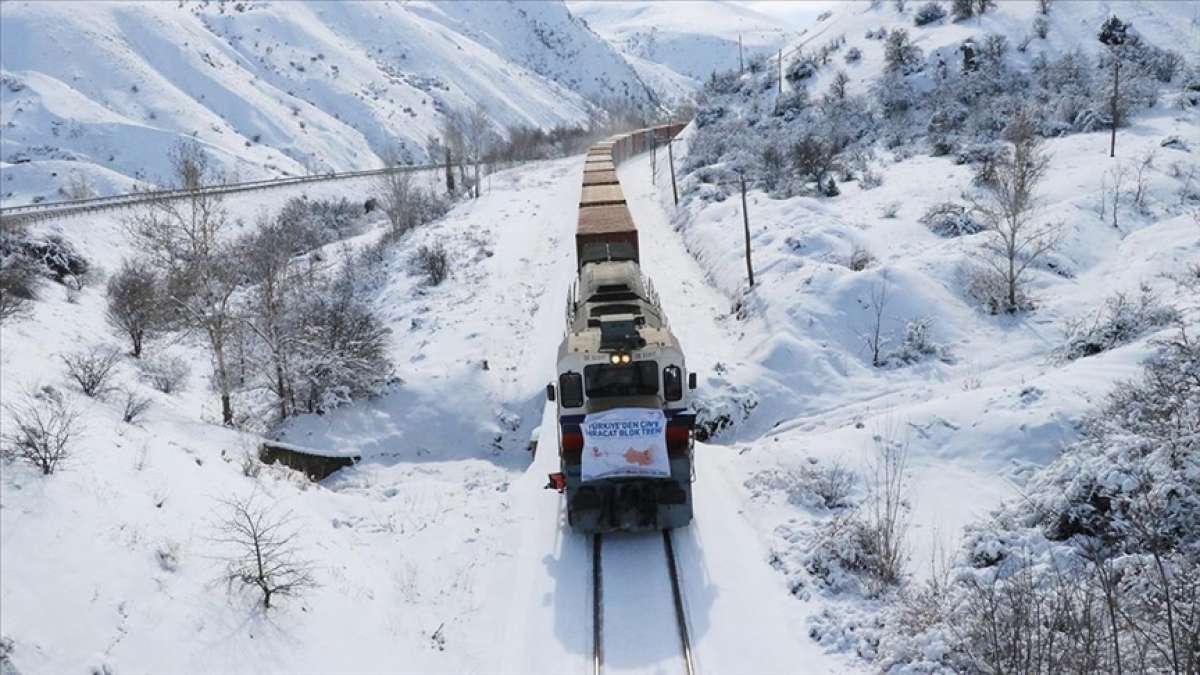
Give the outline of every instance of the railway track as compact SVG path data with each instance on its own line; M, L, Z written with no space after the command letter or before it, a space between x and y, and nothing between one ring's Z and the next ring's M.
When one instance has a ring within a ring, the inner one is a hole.
M593 631L592 642L593 648L591 668L592 675L601 675L604 670L604 622L603 538L601 534L594 534L592 541L592 621ZM696 675L696 670L687 621L674 547L669 530L663 530L662 537L672 596L672 601L680 648L680 656L682 663L682 672L686 675Z
M194 189L172 189L147 191L77 200L50 202L0 208L0 220L10 224L25 223L118 208L124 208L156 200L186 198L198 193L211 194L229 194L262 190L301 184L352 179L395 173L412 172L446 168L444 164L425 164L390 168L334 173L202 186Z

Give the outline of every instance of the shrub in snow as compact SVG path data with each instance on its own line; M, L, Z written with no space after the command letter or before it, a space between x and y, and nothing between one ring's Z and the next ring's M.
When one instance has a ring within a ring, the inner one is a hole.
M851 506L850 497L857 482L857 476L840 462L821 463L815 458L809 458L809 463L798 470L774 471L760 471L745 482L746 486L755 496L782 492L789 503L810 508L829 509L841 509Z
M806 569L834 591L851 590L873 596L877 596L901 583L905 575L908 557L906 540L910 517L909 508L906 501L908 488L906 475L909 447L907 441L897 439L893 429L885 429L874 435L874 445L867 457L862 479L865 495L863 501L855 510L828 523L821 539L806 557Z
M875 260L874 256L865 247L855 245L846 261L846 266L853 271L862 271L874 264Z
M964 267L959 273L967 297L974 301L986 312L993 315L1010 311L1007 293L1007 285L1004 275L989 267L977 266ZM1022 288L1017 288L1015 311L1027 311L1035 308L1035 304Z
M856 47L852 47L845 53L844 59L847 64L852 64L861 60L862 56L861 50Z
M21 316L28 311L30 302L36 299L38 287L41 280L38 264L25 254L23 244L26 234L23 229L16 225L6 223L0 226L0 321Z
M145 261L126 261L120 270L111 277L107 285L107 303L106 318L111 327L129 339L133 358L141 358L145 341L164 325L163 306L165 300L162 296L160 280L152 267Z
M90 397L99 397L109 390L108 382L120 358L119 350L106 346L94 346L83 351L60 356L66 366L68 375L77 382L84 394Z
M166 394L171 394L186 386L187 380L190 374L190 367L186 361L181 358L167 355L163 355L153 358L142 360L139 364L141 378L155 389Z
M814 467L805 467L801 472L802 483L810 492L818 497L822 506L828 509L837 509L849 506L849 498L855 485L856 479L855 473L836 461Z
M861 173L859 183L863 190L868 190L873 189L882 185L883 181L881 174L869 168L865 168Z
M943 237L955 237L979 233L985 229L985 225L976 219L971 209L963 205L956 204L952 202L942 202L929 208L919 221L924 224L934 233Z
M58 235L52 235L42 238L31 237L21 225L4 224L0 230L0 319L17 316L26 310L30 301L36 299L39 277L47 277L80 290L91 268L89 262L68 242Z
M820 189L822 195L828 197L834 197L840 195L840 191L833 176L827 176L823 184L821 184Z
M933 342L930 335L931 321L927 319L914 319L906 325L904 337L897 346L881 357L881 365L885 367L901 367L914 364L930 358L945 358L944 349Z
M812 77L817 71L819 65L816 59L811 55L803 55L792 63L785 69L785 77L789 82L796 83Z
M126 390L123 401L122 416L122 421L131 424L135 424L140 417L148 410L151 405L151 400L138 394L133 390Z
M412 261L414 269L425 276L428 284L432 286L437 286L449 276L449 257L444 245L439 242L431 246L422 245L415 254Z
M65 459L69 458L72 444L83 430L78 420L77 412L65 404L56 391L49 390L36 395L28 394L16 402L4 405L11 421L4 425L4 432L0 437L4 444L4 453L10 457L23 460L38 468L44 475L51 475Z
M1066 343L1058 350L1064 359L1073 360L1097 354L1133 341L1151 329L1164 327L1178 321L1181 315L1175 308L1162 305L1154 294L1144 287L1136 300L1131 299L1124 293L1117 293L1107 299L1101 309L1097 311L1094 317L1075 319L1068 324Z
M1007 154L1008 150L1003 144L995 143L980 143L970 145L962 149L955 155L956 164L971 164L977 168L973 182L977 185L986 185L994 179L994 172L999 161Z
M317 249L329 243L347 238L362 232L363 216L363 209L345 198L324 200L311 200L304 197L294 197L285 203L277 217L278 223L290 232L290 243L294 248L289 252L296 255Z
M924 26L939 21L946 16L946 12L940 3L931 1L921 6L914 15L914 24L917 26Z

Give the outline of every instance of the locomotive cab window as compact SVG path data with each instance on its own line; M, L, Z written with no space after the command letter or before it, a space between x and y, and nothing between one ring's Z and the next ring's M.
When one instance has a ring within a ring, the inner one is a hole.
M657 395L659 386L657 361L638 361L631 364L621 365L590 365L585 367L584 372L586 383L587 398L595 398Z
M677 365L670 365L663 369L663 390L665 401L679 401L683 395L683 388L682 371Z
M583 405L583 383L581 375L575 372L567 372L560 375L559 382L559 389L561 405L565 408L575 408Z

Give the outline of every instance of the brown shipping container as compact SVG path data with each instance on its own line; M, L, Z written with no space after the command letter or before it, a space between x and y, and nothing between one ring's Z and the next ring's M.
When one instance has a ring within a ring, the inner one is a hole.
M612 259L627 259L638 260L638 241L637 232L626 206L622 205L594 206L580 209L576 236L577 252L577 267L581 269L584 263Z
M580 202L580 208L620 204L625 204L625 200L621 188L618 183L617 185L610 185L584 186L582 190Z
M583 182L583 187L598 185L614 185L619 183L615 171L591 171L584 173Z

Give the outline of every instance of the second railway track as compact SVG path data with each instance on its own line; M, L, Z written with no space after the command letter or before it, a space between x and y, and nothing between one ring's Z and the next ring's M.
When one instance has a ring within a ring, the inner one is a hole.
M661 537L670 585L671 602L678 642L681 672L687 675L695 675L696 669L677 561L670 531L662 531ZM605 590L603 542L605 536L595 533L592 537L592 655L590 672L594 675L601 675L605 670L605 611L604 596ZM622 578L609 579L610 584L622 583Z

